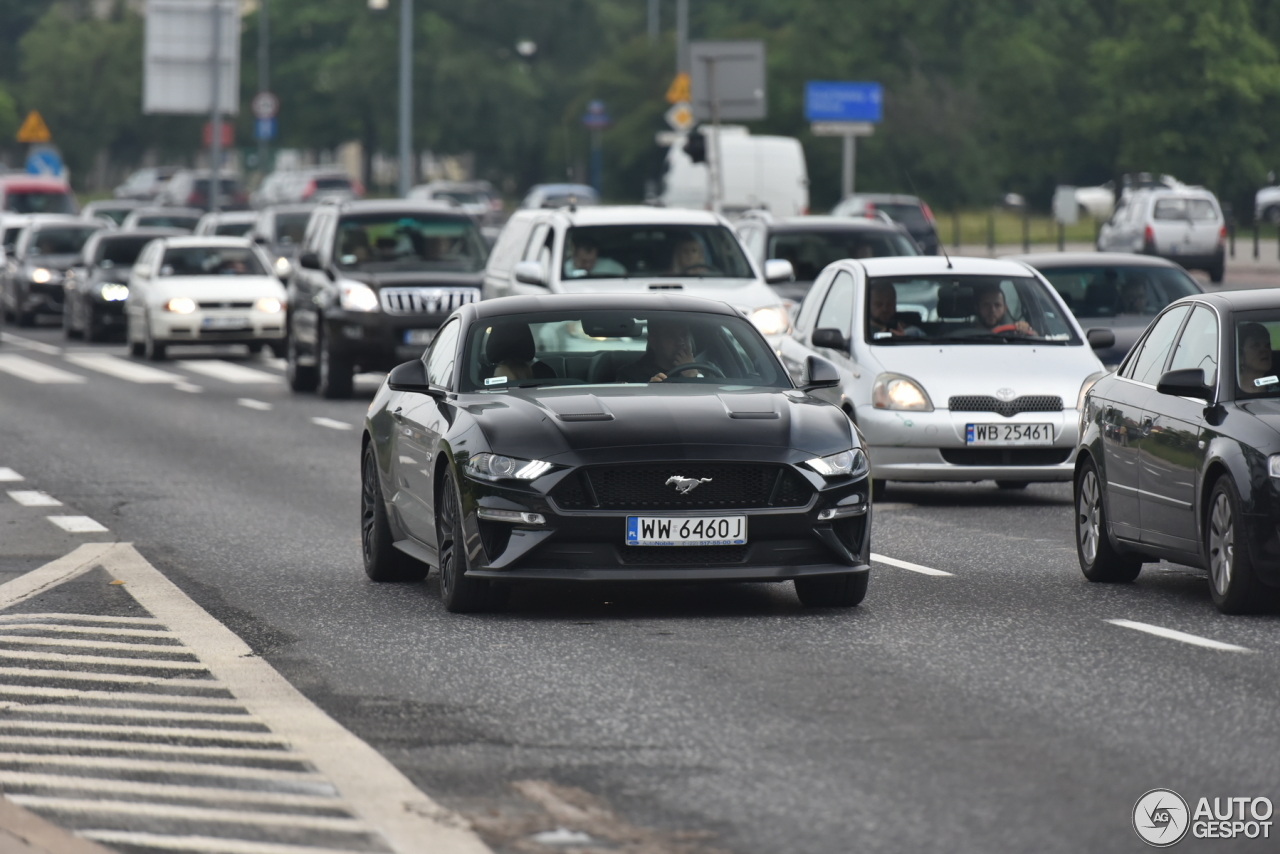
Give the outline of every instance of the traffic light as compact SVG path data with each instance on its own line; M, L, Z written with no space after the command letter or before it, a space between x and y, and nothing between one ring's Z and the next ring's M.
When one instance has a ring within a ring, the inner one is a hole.
M694 163L701 163L706 162L706 139L702 134L700 128L694 128L688 133L687 140L683 148L684 151Z

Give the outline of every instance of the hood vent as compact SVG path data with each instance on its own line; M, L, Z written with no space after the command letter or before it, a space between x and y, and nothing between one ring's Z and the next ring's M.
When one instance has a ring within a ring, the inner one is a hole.
M547 397L539 401L543 407L553 412L559 420L570 423L583 422L612 421L615 417L596 396L588 394L577 394L563 397Z

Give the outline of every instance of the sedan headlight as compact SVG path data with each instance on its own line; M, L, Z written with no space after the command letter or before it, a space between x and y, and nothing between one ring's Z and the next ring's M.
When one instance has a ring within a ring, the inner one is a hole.
M466 464L467 473L486 480L514 479L521 480L533 480L550 470L553 466L545 461L519 459L493 453L480 453L471 457Z
M55 274L47 268L35 268L31 273L31 281L37 284L44 284L50 282L55 278Z
M274 263L274 268L275 272L278 277L285 277L290 275L292 271L292 264L288 258L284 256L279 256Z
M178 297L170 299L166 302L164 308L168 311L181 314L189 314L194 312L197 307L195 301L187 297Z
M344 310L363 312L373 312L379 310L379 302L377 293L371 288L363 283L351 281L343 281L340 286L340 305Z
M789 320L784 307L779 306L760 308L751 313L750 319L763 335L774 335L784 333L789 327Z
M279 313L283 308L281 301L275 298L259 298L255 304L255 308L259 311L267 313Z
M123 301L127 300L129 294L129 290L127 286L119 283L105 283L99 291L101 299L108 302Z
M1280 479L1280 454L1278 454L1269 456L1268 461L1269 475L1273 478Z
M1076 409L1083 412L1085 399L1087 394L1097 381L1106 376L1106 372L1098 372L1088 377L1084 382L1081 387L1078 397Z
M807 460L804 464L825 477L835 477L858 476L865 474L868 470L868 464L866 456L861 449L857 448L831 455Z
M874 407L879 409L913 411L933 411L933 406L922 386L910 378L902 375L887 373L877 377L872 390L872 402Z

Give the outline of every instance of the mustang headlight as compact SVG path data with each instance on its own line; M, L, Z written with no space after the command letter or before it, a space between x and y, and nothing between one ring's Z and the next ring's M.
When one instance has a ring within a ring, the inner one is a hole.
M1106 372L1098 372L1088 377L1082 385L1079 393L1076 407L1078 411L1083 411L1084 407L1085 398L1090 389L1095 385L1097 381L1106 376Z
M189 314L194 312L197 307L195 301L187 297L175 297L166 302L164 308L168 311L181 314Z
M856 448L851 450L823 457L806 460L804 464L825 477L859 476L865 474L869 468L867 458L861 449Z
M44 268L35 268L31 273L31 282L38 284L44 284L52 281L55 277L54 272Z
M281 301L275 298L266 297L258 299L255 304L255 308L259 311L267 313L279 313L283 307Z
M108 302L123 301L127 300L130 291L126 285L118 283L105 283L99 291L101 299Z
M774 335L784 333L789 327L789 321L784 307L766 307L757 309L750 315L750 319L763 335Z
M466 464L467 473L486 480L514 479L521 480L533 480L550 470L553 466L545 461L519 459L493 453L480 453L471 457Z
M340 287L340 305L344 310L363 312L373 312L379 310L379 302L377 293L371 288L363 283L352 281L343 281Z
M880 409L914 411L932 411L933 407L926 393L920 384L906 376L887 373L877 377L872 390L872 402L874 407Z

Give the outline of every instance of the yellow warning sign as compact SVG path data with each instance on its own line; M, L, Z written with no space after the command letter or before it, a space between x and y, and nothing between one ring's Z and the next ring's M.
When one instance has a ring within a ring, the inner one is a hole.
M33 110L27 115L16 136L16 141L20 143L46 143L50 141L51 135L47 126L38 111Z
M683 102L687 102L691 100L690 79L688 72L680 72L676 76L666 92L666 100L672 104L677 104Z

